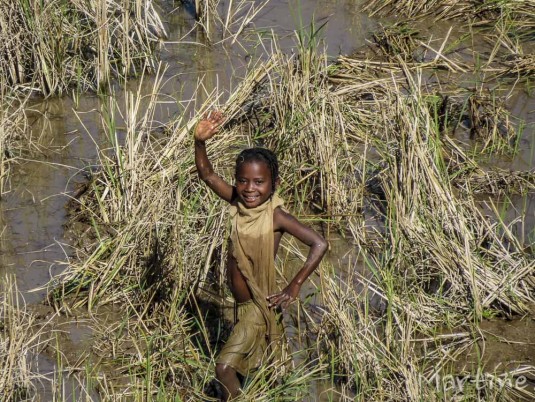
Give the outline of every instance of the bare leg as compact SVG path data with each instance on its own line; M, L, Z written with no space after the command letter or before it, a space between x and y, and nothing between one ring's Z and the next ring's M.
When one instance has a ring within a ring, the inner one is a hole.
M216 364L216 376L218 380L222 385L223 391L223 397L222 401L226 402L233 399L238 396L240 389L241 385L236 373L235 369L225 364Z

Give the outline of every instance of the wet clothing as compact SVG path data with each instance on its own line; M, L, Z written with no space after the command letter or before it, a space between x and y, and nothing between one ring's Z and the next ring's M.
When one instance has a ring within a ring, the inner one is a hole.
M281 330L276 318L274 311L268 308L267 296L274 293L275 287L273 212L278 207L283 205L283 200L275 193L270 199L257 207L248 209L238 201L231 205L231 238L233 254L239 270L245 279L252 296L248 303L254 305L247 307L238 305L238 316L242 314L216 362L227 364L234 368L241 374L245 375L249 371L258 367L264 355L273 354L279 354L279 349L281 337Z
M231 334L220 353L217 359L217 364L226 364L232 367L239 373L245 376L250 371L259 367L267 350L266 325L264 318L259 308L252 299L248 301L237 305L237 322L234 327Z

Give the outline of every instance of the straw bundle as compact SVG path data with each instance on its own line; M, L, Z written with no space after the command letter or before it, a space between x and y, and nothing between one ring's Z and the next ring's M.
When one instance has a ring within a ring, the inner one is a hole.
M73 86L81 90L105 88L112 77L123 78L130 75L138 75L155 67L154 55L159 39L165 35L165 31L151 0L113 1L99 0L86 1L48 0L44 1L2 0L0 4L0 60L0 82L13 90L34 91L47 95L60 94Z

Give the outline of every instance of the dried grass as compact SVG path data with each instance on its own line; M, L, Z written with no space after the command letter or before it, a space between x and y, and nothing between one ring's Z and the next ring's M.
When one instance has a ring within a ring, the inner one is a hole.
M448 373L447 363L463 352L474 341L464 334L451 336L451 348L432 344L438 340L436 330L445 324L449 326L468 325L467 317L481 318L482 311L499 308L504 314L529 312L533 304L535 265L508 228L493 224L479 212L471 192L459 198L452 187L452 177L458 175L459 164L450 166L452 175L448 175L448 162L443 156L455 154L460 161L470 160L449 138L441 135L438 108L429 106L429 89L422 71L400 61L396 66L405 73L384 78L384 66L371 82L370 73L374 65L361 60L353 62L343 57L334 76L336 85L333 92L341 96L339 103L350 104L354 114L346 120L364 122L371 142L379 155L379 190L375 192L381 201L377 214L384 217L384 229L380 230L382 240L370 247L365 235L357 234L368 229L364 223L352 233L358 245L362 248L366 265L373 274L372 278L348 275L346 282L331 281L324 275L323 291L327 293L326 305L332 313L325 315L325 335L334 332L340 335L332 347L340 358L341 371L349 373L357 388L363 390L363 400L436 400L436 387L421 379ZM386 305L385 319L376 318L366 300L372 295L379 296ZM429 335L430 343L424 347L425 353L415 347L417 334ZM494 394L490 400L512 397L517 391L501 389L507 396ZM368 297L346 283L356 283L368 290ZM521 178L510 174L510 184Z
M453 0L449 1L439 0L423 0L419 1L411 0L374 0L366 4L364 9L372 14L400 14L412 18L422 18L433 16L437 19L477 20L479 24L495 24L498 19L506 17L521 24L522 28L533 29L533 17L535 2L532 0L509 1L496 2L492 1L488 2L483 2L475 0Z
M35 388L34 382L39 376L34 372L36 355L39 344L40 332L35 330L35 317L26 311L26 307L20 299L14 277L5 275L0 285L0 362L2 369L0 373L0 394L5 401L18 400L29 400L34 396Z
M19 154L22 147L22 140L26 138L27 121L24 109L29 98L19 98L11 97L5 94L5 89L2 88L0 96L0 200L9 187L9 180L11 165Z
M242 0L223 2L220 0L195 0L195 6L197 22L207 36L208 41L213 43L227 41L235 42L238 38L247 28L253 20L263 9L268 4L269 0L258 1Z
M465 193L474 194L490 194L494 195L509 194L525 194L535 191L535 171L508 171L496 169L485 171L481 169L474 169L456 177L455 181L455 185Z
M67 1L63 0L19 0L15 1L1 0L0 5L0 24L2 28L0 36L0 82L14 91L28 91L39 92L45 95L61 94L73 86L81 90L106 88L112 77L124 78L131 75L136 75L155 68L155 51L160 38L165 36L165 31L151 0L122 1L118 0Z

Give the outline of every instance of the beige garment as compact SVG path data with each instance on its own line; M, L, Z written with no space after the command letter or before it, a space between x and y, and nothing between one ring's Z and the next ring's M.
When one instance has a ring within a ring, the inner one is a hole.
M275 289L273 211L284 204L283 200L275 193L270 199L257 207L249 209L239 202L231 207L231 220L232 224L231 239L233 246L233 255L236 260L238 268L246 280L252 295L253 301L259 308L266 323L266 338L268 342L268 352L274 352L281 336L281 332L273 310L268 308L267 296L273 294Z
M245 376L251 371L258 368L264 359L267 347L266 335L266 323L260 310L253 300L237 304L237 320L231 334L222 349L216 361L217 364L225 364L231 366L241 375Z

